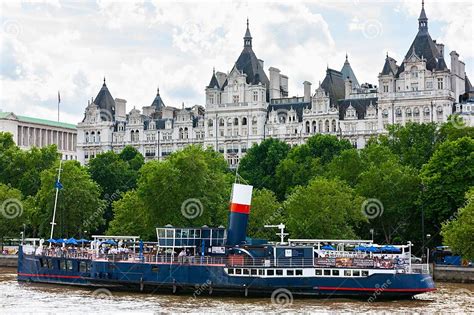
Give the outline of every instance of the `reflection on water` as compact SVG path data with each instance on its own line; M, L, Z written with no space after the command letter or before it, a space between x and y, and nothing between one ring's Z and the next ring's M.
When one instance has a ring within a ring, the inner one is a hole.
M180 313L184 312L205 313L214 313L233 312L244 313L267 312L307 312L317 313L340 312L374 312L427 313L440 312L467 313L473 311L474 301L474 284L459 284L437 283L438 291L417 296L415 300L391 301L377 301L370 303L364 300L328 299L294 299L291 305L273 305L270 298L199 297L197 298L187 295L182 296L134 293L113 292L111 297L107 297L106 290L100 294L94 294L94 290L69 286L25 283L17 283L16 278L16 270L9 268L0 268L0 314L38 314L46 313L85 314L97 313L106 314L139 313Z

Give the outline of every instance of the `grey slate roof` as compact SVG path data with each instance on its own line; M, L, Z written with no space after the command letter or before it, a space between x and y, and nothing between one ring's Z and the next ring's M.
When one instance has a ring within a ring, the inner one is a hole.
M213 74L211 78L210 82L208 86L208 88L220 88L220 87L219 83L215 74L215 71L213 71Z
M346 55L346 59L343 66L341 70L343 80L346 80L346 78L349 78L350 81L352 81L352 86L354 87L358 87L360 86L358 81L349 63L347 53Z
M115 101L111 95L107 87L105 82L105 78L104 77L104 82L102 87L93 102L102 110L104 110L111 114L113 117L115 114ZM103 117L104 120L108 118L104 117ZM104 116L106 115L102 115L100 116Z
M235 67L247 75L246 82L249 84L256 84L261 83L269 88L269 82L268 78L265 73L263 68L261 67L258 59L253 51L251 47L247 46L242 51L240 55L235 64Z
M397 74L398 70L398 66L396 64L396 60L392 58L387 55L384 66L381 73L383 75L393 75Z
M378 98L364 98L362 99L346 99L338 101L339 117L340 120L344 120L344 118L346 111L349 106L352 106L356 111L358 120L359 119L364 119L367 111L371 103L377 110L378 100Z
M157 94L151 105L152 106L156 108L156 110L160 110L164 107L166 107L161 97L159 91L159 87L157 90Z
M336 70L328 68L326 72L326 76L320 86L329 94L330 102L331 106L335 106L340 99L344 99L345 95L345 84L342 75L342 73Z

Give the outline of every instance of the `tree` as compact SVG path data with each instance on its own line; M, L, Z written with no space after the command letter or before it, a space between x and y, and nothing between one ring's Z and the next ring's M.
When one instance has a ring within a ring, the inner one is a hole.
M332 161L327 164L325 176L329 178L338 178L345 181L353 188L357 184L360 173L365 169L365 164L361 157L360 152L356 149L349 149L341 152L338 156L334 157Z
M472 187L466 195L467 202L463 208L460 208L456 215L450 220L443 222L441 233L445 244L451 247L454 252L459 254L463 257L470 260L474 260L474 187Z
M109 227L107 231L107 235L139 235L142 239L149 240L156 240L156 237L152 221L149 215L148 211L146 211L145 206L135 190L132 189L123 194L122 198L113 202L114 219L110 223Z
M0 133L0 181L20 190L24 196L34 196L40 187L40 173L44 170L50 168L58 158L59 154L55 145L48 146L41 148L34 147L27 151L20 150L14 143L11 133Z
M240 162L239 167L239 174L257 188L266 188L276 192L276 182L275 177L277 165L286 157L289 151L289 145L281 140L270 138L260 143L255 145L250 148Z
M344 150L350 149L353 147L348 140L344 139L339 140L337 137L332 135L317 134L307 139L306 145L310 148L311 157L312 156L320 159L321 163L324 165L328 163L336 156L340 154Z
M7 236L17 238L22 230L22 225L27 223L27 215L28 209L25 205L22 194L19 190L4 184L0 184L0 238Z
M112 151L108 151L100 154L90 161L88 166L88 170L91 175L92 179L100 185L102 192L101 197L108 203L104 214L105 222L105 226L100 228L99 233L102 233L106 229L108 224L113 217L112 202L120 198L121 194L122 193L136 187L136 183L138 176L138 170L134 169L143 161L140 154L134 149L127 149L125 153L119 155Z
M397 124L388 126L388 135L379 136L379 142L383 145L389 147L391 151L399 157L402 164L411 166L417 169L421 169L422 165L426 163L431 157L437 145L437 125L434 123L424 123L422 124L409 122L404 126Z
M249 217L248 230L248 235L254 238L275 239L276 229L264 228L264 225L276 225L284 222L284 215L283 210L274 193L266 189L255 189L253 193L252 200L251 209Z
M474 127L470 127L466 125L465 126L461 120L455 115L451 115L446 123L443 123L440 128L438 134L438 142L441 143L447 141L453 141L463 137L467 137L474 138Z
M389 159L379 165L373 164L368 166L359 176L357 181L356 190L358 194L365 197L366 199L361 208L363 212L370 220L370 227L376 231L382 231L383 239L379 238L379 240L391 244L395 236L405 235L408 224L415 219L412 215L415 211L417 202L419 196L420 180L416 170L408 166L401 165L394 159Z
M91 178L87 170L76 161L67 161L62 164L61 183L64 188L59 191L56 216L55 237L81 237L84 231L92 231L100 226L104 222L103 215L105 208L105 202L100 199L100 187ZM39 234L43 237L48 237L51 227L50 223L52 218L55 198L55 185L59 163L58 162L55 166L41 173L41 187L36 196L37 217L35 221L39 223Z
M152 220L153 226L163 226L167 224L178 226L201 226L205 224L215 226L225 224L228 216L229 197L232 180L232 176L227 170L227 164L222 155L210 149L204 150L198 146L189 146L184 149L173 153L164 161L151 161L145 164L140 171L140 176L137 189L139 197Z
M144 162L144 158L138 150L133 147L128 145L120 152L119 156L122 160L127 162L129 164L130 168L136 171L137 171L143 166Z
M425 211L427 219L433 233L441 228L440 223L446 220L458 210L464 204L464 197L469 187L474 186L474 139L468 137L464 137L453 141L448 141L441 144L437 149L428 163L423 166L421 173L421 177L424 188L421 201Z
M355 231L360 224L367 222L367 218L363 216L361 210L362 198L356 194L354 190L345 183L337 179L331 180L318 177L309 182L307 186L298 186L284 203L284 208L287 214L287 225L292 238L334 238L341 239L346 238L353 239L357 237Z

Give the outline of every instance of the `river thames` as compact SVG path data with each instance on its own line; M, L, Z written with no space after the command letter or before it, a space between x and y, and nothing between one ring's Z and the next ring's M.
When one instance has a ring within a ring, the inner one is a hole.
M72 314L89 314L93 313L110 314L123 314L138 313L143 314L176 313L259 313L266 312L299 313L420 313L428 314L435 313L472 313L474 309L474 284L463 284L437 283L437 291L420 295L413 300L393 301L377 301L338 299L295 299L290 303L283 305L278 305L272 302L270 298L241 298L200 296L196 298L190 295L167 295L114 292L109 296L107 290L97 295L97 290L80 288L70 286L21 283L16 282L16 270L12 268L0 268L0 314L53 314L57 313Z

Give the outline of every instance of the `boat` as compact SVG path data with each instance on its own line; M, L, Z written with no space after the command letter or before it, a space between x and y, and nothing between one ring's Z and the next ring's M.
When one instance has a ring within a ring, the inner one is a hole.
M266 295L274 296L275 292L285 292L291 296L318 297L340 297L393 299L410 298L416 295L436 290L433 280L429 273L426 265L413 265L411 261L411 243L403 245L379 245L370 240L304 239L286 239L285 224L266 227L278 228L279 242L247 238L247 229L253 186L235 183L232 190L228 227L175 227L170 225L156 228L157 242L143 242L139 236L116 236L94 235L92 241L82 240L78 242L71 239L39 241L32 245L19 246L17 281L86 286L90 287L148 292L163 292L171 294L216 295L221 294L251 297Z

